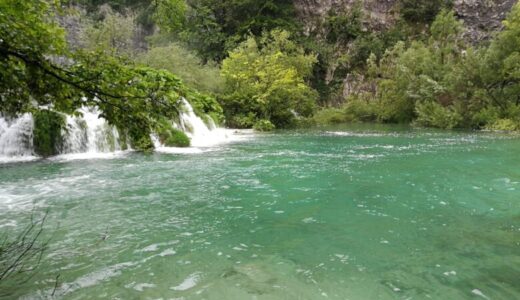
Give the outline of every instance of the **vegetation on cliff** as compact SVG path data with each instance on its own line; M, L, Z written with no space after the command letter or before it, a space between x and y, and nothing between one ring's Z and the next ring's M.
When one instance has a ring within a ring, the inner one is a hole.
M445 10L440 13L430 27L428 40L422 41L400 42L386 51L381 60L371 54L367 67L367 83L374 88L357 94L347 98L347 103L343 108L345 119L356 119L362 122L366 111L372 111L370 121L412 123L423 126L445 128L482 128L504 130L516 130L520 123L520 78L517 71L520 65L518 50L520 46L518 39L520 32L520 5L516 5L504 23L505 29L493 39L488 47L473 47L463 42L461 36L463 25L451 11ZM354 118L348 117L353 111L353 102L366 107L359 114L354 112ZM331 113L332 119L337 119L336 113Z

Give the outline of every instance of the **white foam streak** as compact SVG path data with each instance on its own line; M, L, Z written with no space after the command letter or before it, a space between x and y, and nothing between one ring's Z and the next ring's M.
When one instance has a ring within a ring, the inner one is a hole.
M97 108L83 108L78 111L83 115L81 117L67 116L67 129L64 133L65 139L63 153L104 153L118 151L122 148L119 142L119 134L116 128L108 124L106 120L100 117L100 113Z
M197 273L190 274L182 283L177 286L170 288L173 290L180 291L184 291L192 288L195 287L200 280L201 279L201 275L199 272L195 272Z
M0 162L23 161L35 159L33 151L33 132L34 122L32 116L29 114L25 114L20 117L15 119L5 118L0 115Z
M206 124L200 117L195 114L193 109L189 102L182 98L182 101L185 111L181 113L180 118L181 123L180 125L190 138L192 147L209 147L224 143L229 142L233 139L233 131L227 129L217 128L213 120L209 116Z
M55 160L106 159L117 158L129 152L121 149L129 149L129 145L121 145L119 131L100 116L100 111L96 108L84 107L78 110L80 116L66 115L66 128L62 131L63 143L59 150L60 155L50 159ZM214 150L216 146L235 141L247 139L253 134L249 131L240 131L221 128L217 127L212 119L208 116L201 118L195 114L193 108L187 100L182 99L183 109L179 117L179 122L173 126L185 132L191 140L191 147L186 148L166 147L162 145L157 137L152 136L156 151L164 153L183 154L198 154ZM25 114L17 118L10 119L0 116L0 163L4 163L35 160L40 158L34 153L33 140L34 121L30 114ZM203 118L207 118L206 123Z
M180 124L174 124L174 127L179 128L187 134L191 142L191 147L187 148L169 147L162 145L156 136L152 136L156 151L164 153L183 154L196 154L206 152L219 145L245 139L251 134L251 131L225 129L217 127L212 119L207 115L207 123L200 117L196 115L190 103L184 99L182 99L183 108L184 108L180 115Z
M119 158L125 156L133 151L127 150L129 151L102 152L95 152L75 153L63 154L50 158L50 160L59 161L85 160L98 159L110 159Z

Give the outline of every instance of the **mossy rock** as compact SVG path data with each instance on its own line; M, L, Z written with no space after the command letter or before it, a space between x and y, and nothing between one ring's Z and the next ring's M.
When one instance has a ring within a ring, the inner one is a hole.
M154 145L150 136L151 133L149 129L143 126L134 126L136 127L129 128L127 132L128 134L127 138L130 142L131 147L135 150L143 152L150 152L154 150Z
M164 145L170 147L188 147L192 144L188 136L183 132L179 130L172 128L171 132L170 130L170 135L163 141Z
M191 144L189 137L183 131L173 128L172 124L166 120L163 120L159 122L157 130L157 134L161 143L168 147L189 147Z
M35 153L40 156L47 157L59 154L60 150L63 145L63 131L66 130L66 120L64 115L50 110L41 110L33 113L34 124L33 137L33 142Z
M132 148L138 151L145 152L149 152L153 151L154 147L153 143L150 137L145 135L143 135L137 138L132 138Z

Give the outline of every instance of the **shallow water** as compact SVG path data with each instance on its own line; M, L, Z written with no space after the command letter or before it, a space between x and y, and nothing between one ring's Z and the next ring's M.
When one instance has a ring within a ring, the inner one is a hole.
M12 298L37 299L51 296L57 274L61 277L54 297L65 299L435 299L520 299L520 139L510 135L464 132L446 132L379 126L348 126L257 135L253 138L214 148L195 151L151 154L121 153L108 159L61 159L0 165L0 225L2 230L19 230L33 211L50 210L46 233L53 238L39 272L26 286L18 288Z

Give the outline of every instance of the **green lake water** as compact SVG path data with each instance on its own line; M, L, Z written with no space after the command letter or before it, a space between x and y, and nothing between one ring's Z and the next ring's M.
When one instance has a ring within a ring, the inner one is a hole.
M2 230L18 230L33 212L50 210L45 232L52 239L38 272L27 284L18 288L11 298L34 299L51 298L56 276L61 275L54 297L60 299L413 299L520 299L520 138L509 135L467 132L448 132L379 126L343 126L309 130L250 135L244 140L195 153L123 154L110 159L65 160L59 159L0 165L0 224Z

